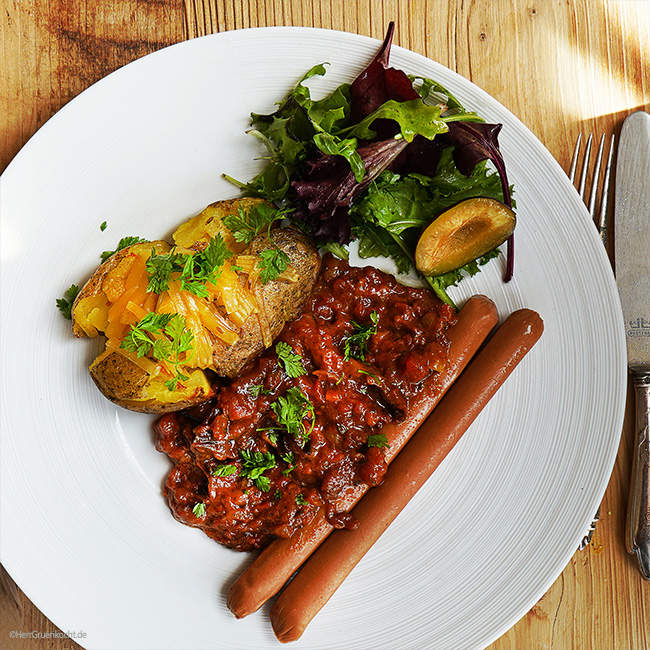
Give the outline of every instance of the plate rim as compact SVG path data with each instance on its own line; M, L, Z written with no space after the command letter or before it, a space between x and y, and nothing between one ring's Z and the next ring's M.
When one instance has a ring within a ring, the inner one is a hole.
M243 33L269 32L320 33L364 41L370 44L382 43L379 39L342 30L335 30L319 27L287 26L274 26L252 27L209 34L169 45L137 59L117 69L94 83L71 100L44 122L13 158L0 177L0 192L5 183L11 182L14 174L19 174L23 159L27 159L32 149L39 145L41 140L48 137L49 131L56 128L59 122L66 119L69 112L77 109L79 97L89 98L95 87L104 83L106 79L131 72L123 72L127 68L133 69L144 61L166 54L171 50L196 46L196 42L204 42L215 39L234 38ZM565 185L572 186L556 160L530 129L504 105L475 83L448 67L424 55L401 46L393 45L394 52L398 50L408 56L415 56L441 67L471 86L508 114L509 118L517 122L540 147L549 163L561 173L558 178L566 179ZM619 447L626 401L618 399L618 413L615 418L618 423L619 436L612 436L610 454L605 464L606 470L601 477L599 488L592 498L596 508L601 501L611 478ZM563 564L542 592L521 606L517 615L486 643L488 645L498 638L513 626L542 596L555 581L570 561L576 550L566 552L562 560L557 560ZM622 357L621 372L619 392L624 395L627 382L627 367ZM59 625L54 619L50 618L41 605L39 596L25 592L29 599L55 624ZM5 552L1 551L3 565L11 577L21 573L18 567L6 566ZM620 312L619 343L624 342L622 312ZM586 207L580 202L580 207L586 214ZM615 287L612 272L611 283Z

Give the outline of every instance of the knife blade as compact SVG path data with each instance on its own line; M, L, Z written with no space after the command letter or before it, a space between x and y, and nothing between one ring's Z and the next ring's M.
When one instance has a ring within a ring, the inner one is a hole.
M650 581L650 190L650 115L641 111L629 115L624 122L620 135L616 173L615 202L615 260L616 278L625 324L628 365L633 382L636 402L636 430L627 524L627 550L636 556L642 576Z

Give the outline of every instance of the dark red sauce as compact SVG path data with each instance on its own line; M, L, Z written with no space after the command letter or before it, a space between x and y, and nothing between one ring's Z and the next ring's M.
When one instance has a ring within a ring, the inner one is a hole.
M355 268L329 255L324 260L320 278L300 317L287 324L273 346L251 362L240 376L222 387L215 398L195 409L165 415L155 423L157 447L175 462L164 491L175 517L183 523L202 528L213 540L243 551L263 547L276 537L287 537L312 519L319 508L324 506L328 519L335 527L355 527L351 515L338 509L337 500L349 489L362 483L372 487L382 481L386 468L381 430L384 424L400 420L422 388L423 379L444 369L448 352L447 327L455 321L455 312L428 290L401 286L394 278L371 267ZM282 400L298 391L309 401L297 432L291 434L278 416ZM279 363L275 345L284 341L301 357L306 374L291 378ZM256 452L265 459L258 475L246 475L246 459ZM366 350L349 339L363 327L372 328L376 317L376 332L367 337ZM349 344L350 359L345 358L346 340Z

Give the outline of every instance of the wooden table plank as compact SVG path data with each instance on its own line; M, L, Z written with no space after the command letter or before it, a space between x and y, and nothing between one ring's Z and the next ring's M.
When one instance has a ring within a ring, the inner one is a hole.
M232 29L277 25L300 25L337 29L382 38L389 19L397 22L396 43L448 66L486 90L527 125L566 170L578 132L610 133L618 130L625 115L640 107L650 111L650 3L643 0L519 0L496 2L492 0L248 0L158 0L149 3L144 0L15 0L6 2L0 20L2 51L0 66L0 171L4 168L35 130L75 95L116 68L151 51L180 40ZM641 579L633 560L624 550L624 527L633 436L633 413L628 405L618 458L601 508L601 518L589 547L576 553L558 580L522 620L492 645L489 650L595 649L637 650L650 648L650 584ZM0 648L69 650L80 647L65 639L10 640L10 630L56 632L56 628L40 613L4 572L0 572Z
M44 122L80 92L119 67L151 52L183 39L182 0L74 0L14 0L4 3L0 23L2 49L0 97L0 172L4 169L22 146Z

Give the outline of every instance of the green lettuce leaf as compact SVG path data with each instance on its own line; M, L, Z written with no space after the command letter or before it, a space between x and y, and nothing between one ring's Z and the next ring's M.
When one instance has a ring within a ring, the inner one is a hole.
M406 229L411 228L423 229L430 221L437 208L436 203L426 185L422 183L420 178L413 176L402 177L389 171L385 171L371 185L361 198L351 209L351 214L356 215L361 219L375 224L396 235L401 235Z
M444 133L449 129L440 116L441 114L440 107L426 105L419 97L410 101L400 102L389 100L351 129L349 135L362 139L372 139L377 134L370 128L373 122L378 119L390 119L396 121L399 125L401 136L405 138L407 142L411 142L416 135L420 135L430 140L440 133Z
M357 151L357 142L356 138L342 139L328 133L317 133L313 139L318 148L324 153L330 155L338 155L344 157L349 163L357 182L361 182L365 174L365 165L360 155Z
M408 273L413 267L413 260L410 254L400 244L400 239L392 236L390 232L369 222L360 220L355 222L353 219L352 233L358 241L358 254L360 258L379 257L384 257L391 258L395 263L399 273Z

